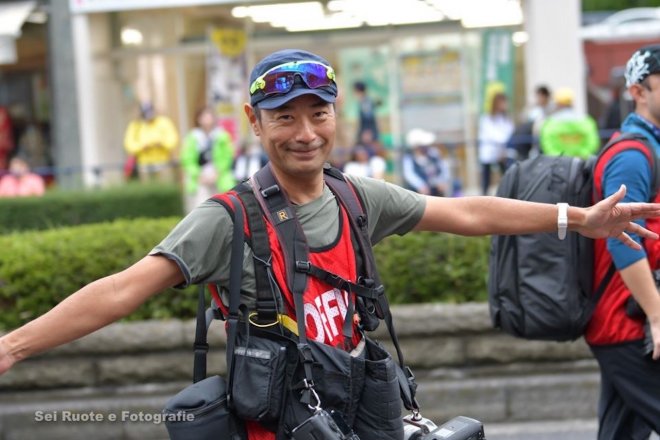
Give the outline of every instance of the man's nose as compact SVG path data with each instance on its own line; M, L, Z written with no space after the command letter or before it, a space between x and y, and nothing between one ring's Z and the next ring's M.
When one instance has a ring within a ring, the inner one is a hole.
M296 132L296 140L304 143L308 143L315 139L316 135L314 128L314 124L310 120L306 118L299 119L298 129Z

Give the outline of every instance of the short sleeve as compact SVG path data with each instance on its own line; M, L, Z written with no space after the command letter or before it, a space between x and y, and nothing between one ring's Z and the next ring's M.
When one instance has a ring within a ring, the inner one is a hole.
M418 224L422 217L425 209L426 203L424 196L391 183L376 179L354 176L347 176L348 180L353 183L363 202L367 213L370 237L373 245L390 235L403 235L409 232Z
M176 262L185 277L185 284L176 287L184 287L190 284L209 283L226 284L229 272L233 222L225 207L216 202L210 200L201 204L193 210L175 226L169 234L151 251L149 255L161 255Z

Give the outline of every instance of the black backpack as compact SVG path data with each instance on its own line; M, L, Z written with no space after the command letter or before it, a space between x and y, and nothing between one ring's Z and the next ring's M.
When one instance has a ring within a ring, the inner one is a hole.
M560 341L575 340L583 334L599 299L615 272L613 263L602 281L594 290L593 281L594 241L575 232L568 232L565 240L559 240L556 232L503 236L494 235L491 240L488 287L490 313L493 325L514 336L527 339ZM649 158L653 175L652 194L656 193L658 186L657 158L654 150L641 135L617 133L601 150L598 156L585 159L575 157L542 155L516 163L507 170L498 187L497 196L529 201L551 203L565 202L572 206L587 207L600 198L594 191L593 182L596 165L604 167L611 156L621 151L632 148L640 150Z

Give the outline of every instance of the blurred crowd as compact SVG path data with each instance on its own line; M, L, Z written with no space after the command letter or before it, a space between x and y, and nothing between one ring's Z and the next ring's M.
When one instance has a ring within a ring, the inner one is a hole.
M268 161L257 138L240 140L223 128L213 109L207 106L197 109L193 119L194 127L186 133L180 133L171 118L158 112L151 101L139 102L135 118L128 125L124 134L124 146L126 161L123 165L125 179L141 181L179 182L185 191L187 211L215 193L228 190L241 180L250 176ZM596 153L611 131L620 125L622 116L630 109L621 107L621 96L613 89L610 105L603 112L599 121L575 109L573 91L562 87L553 92L548 86L539 85L530 104L517 116L512 114L509 97L503 92L494 93L486 103L484 112L478 119L476 139L480 181L479 192L492 195L501 176L513 162L541 154L585 157ZM458 170L462 165L440 134L420 127L409 129L397 147L385 145L376 115L380 101L372 96L365 82L356 81L352 88L357 108L356 132L345 145L337 145L331 159L333 165L350 174L389 180L423 194L449 196L462 196L464 186ZM53 181L52 161L48 153L48 128L31 121L13 121L7 109L0 107L0 197L31 196L43 194Z

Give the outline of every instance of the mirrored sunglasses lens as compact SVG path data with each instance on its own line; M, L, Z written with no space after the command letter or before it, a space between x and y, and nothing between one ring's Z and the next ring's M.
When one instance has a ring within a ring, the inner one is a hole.
M307 85L311 88L316 88L325 86L329 85L331 81L327 75L327 69L323 66L315 64L307 64L301 73L302 74Z
M273 72L264 78L265 82L265 86L263 92L267 94L278 93L284 93L288 92L291 88L294 82L294 73L290 72Z

